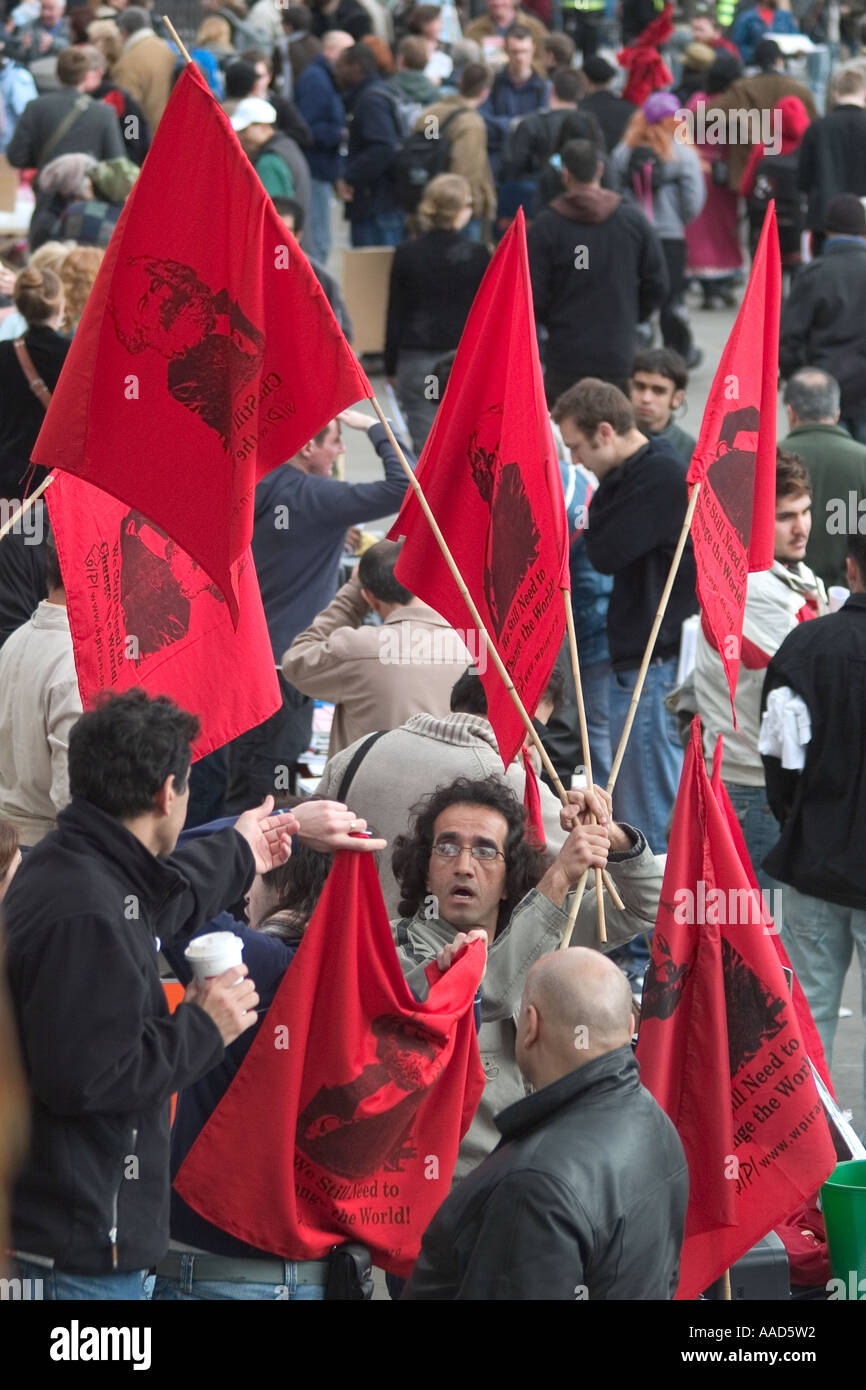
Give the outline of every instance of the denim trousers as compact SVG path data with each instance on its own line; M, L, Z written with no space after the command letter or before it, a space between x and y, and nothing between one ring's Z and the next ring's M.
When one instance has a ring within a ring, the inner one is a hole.
M821 1039L828 1065L831 1060L844 982L856 945L861 971L861 1005L866 1020L866 911L828 902L802 893L787 883L784 887L784 906L781 938L806 997Z
M759 886L764 891L781 890L783 885L760 868L762 861L779 840L780 828L767 802L765 787L731 783L726 782L725 785L739 823Z
M77 1274L48 1267L17 1257L13 1262L12 1275L30 1282L30 1297L49 1301L138 1301L144 1299L143 1286L147 1270L97 1275Z
M398 246L404 238L405 230L405 215L399 210L352 221L350 227L351 243L353 248L392 246Z
M605 788L611 768L613 755L611 739L609 708L611 675L610 661L606 658L585 666L581 663L580 670L594 783Z
M326 1290L325 1283L307 1283L300 1272L298 1262L285 1260L284 1280L281 1284L246 1282L231 1280L208 1280L195 1278L195 1254L182 1257L180 1275L176 1278L157 1275L153 1295L153 1301L324 1301Z
M306 253L314 260L325 266L332 245L331 223L332 183L311 178L310 214L309 221L304 240Z
M399 353L396 380L396 396L410 433L416 455L420 455L432 426L438 409L440 394L438 380L434 381L434 369L445 353L439 349L431 350L401 349Z
M665 853L667 846L667 824L676 796L684 753L678 738L675 716L664 707L664 699L675 687L678 660L673 657L666 660L654 659L649 668L613 794L614 818L643 831L653 853ZM609 688L610 746L614 757L626 719L638 671L611 672Z

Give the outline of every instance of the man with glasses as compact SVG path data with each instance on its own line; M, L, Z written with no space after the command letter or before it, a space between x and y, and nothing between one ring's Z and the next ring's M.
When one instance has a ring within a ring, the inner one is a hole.
M642 833L612 821L609 797L599 787L571 792L571 805L562 811L562 823L569 836L553 860L526 839L524 811L511 789L495 778L473 781L463 778L440 788L414 809L413 833L396 837L392 869L401 889L401 920L395 924L395 937L406 980L419 998L425 998L429 987L426 972L432 960L444 971L465 946L470 933L484 931L488 942L488 962L483 984L479 1044L487 1081L476 1116L460 1147L455 1176L461 1179L493 1149L500 1138L493 1116L528 1092L515 1058L515 1025L527 972L537 959L558 947L567 923L570 893L585 870L607 866L625 906L620 913L605 895L608 951L654 924L663 874ZM594 876L591 871L572 937L573 945L598 946ZM599 824L589 823L594 811Z

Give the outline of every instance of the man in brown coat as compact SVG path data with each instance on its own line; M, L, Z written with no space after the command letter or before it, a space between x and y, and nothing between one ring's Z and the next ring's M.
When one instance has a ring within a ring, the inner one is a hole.
M488 155L486 126L483 117L478 114L478 107L486 101L491 89L491 73L483 64L474 63L468 65L462 72L457 93L449 95L422 112L415 125L415 130L429 133L431 138L437 138L448 118L454 116L444 133L449 143L449 162L447 172L462 175L469 182L472 193L474 219L489 222L495 217L497 201Z
M729 138L727 142L728 186L737 192L748 161L757 128L775 138L776 129L781 140L781 115L774 115L774 109L783 96L796 96L802 101L811 120L816 119L817 111L811 90L784 72L784 60L778 45L771 38L760 39L755 48L755 61L761 70L756 75L739 77L724 92L707 99L706 122L709 131L716 119L714 113L720 111L726 114ZM733 116L734 111L740 113L738 118Z
M128 92L142 107L150 127L154 131L163 113L170 94L174 72L179 60L167 43L158 37L150 26L150 17L145 9L134 6L121 11L116 20L125 41L122 53L111 72L111 81L118 87Z
M487 13L469 23L464 30L464 38L473 40L481 45L485 61L497 67L503 65L505 60L504 35L513 24L524 26L531 31L535 45L533 66L540 75L547 76L543 47L549 31L538 18L519 7L515 0L487 0Z

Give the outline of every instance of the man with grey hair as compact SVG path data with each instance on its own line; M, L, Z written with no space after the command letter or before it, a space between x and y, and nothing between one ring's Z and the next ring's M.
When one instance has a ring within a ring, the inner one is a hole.
M516 1059L535 1092L500 1113L496 1122L504 1138L496 1150L450 1194L428 1228L404 1298L411 1300L598 1300L672 1299L676 1289L688 1194L688 1170L681 1143L670 1120L642 1085L631 1045L634 1023L629 983L613 963L595 950L575 948L542 956L527 975L517 1028Z
M118 87L128 92L142 107L151 130L155 131L169 98L175 69L181 61L168 44L153 31L149 10L138 6L132 6L118 13L117 24L125 41L121 55L112 70L112 82Z
M797 454L808 468L813 490L812 514L813 522L808 551L809 565L826 586L846 584L845 560L851 520L857 521L859 500L866 497L866 446L853 440L847 430L840 426L840 386L833 376L818 368L804 367L794 373L786 384L784 398L790 433L780 446ZM854 508L849 505L852 493L855 498Z

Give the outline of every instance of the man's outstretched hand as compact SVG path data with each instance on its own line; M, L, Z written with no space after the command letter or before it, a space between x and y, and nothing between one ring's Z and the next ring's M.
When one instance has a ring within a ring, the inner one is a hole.
M291 854L291 836L299 830L299 822L293 812L284 812L273 815L274 797L268 795L260 806L243 813L235 823L234 829L247 841L253 854L257 872L266 873L287 861Z
M324 852L334 852L340 849L363 851L386 849L387 841L381 838L364 838L359 834L367 829L367 821L358 817L343 803L324 800L311 800L297 805L293 809L300 826L299 835L301 840L312 848Z

